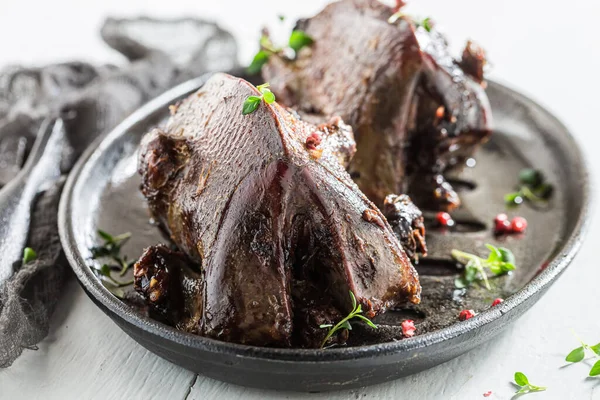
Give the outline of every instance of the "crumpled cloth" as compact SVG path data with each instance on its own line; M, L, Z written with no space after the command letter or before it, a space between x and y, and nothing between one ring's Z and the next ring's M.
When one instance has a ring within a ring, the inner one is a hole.
M8 67L0 71L0 186L4 185L16 176L26 160L43 120L47 118L61 118L65 125L67 141L60 164L63 176L38 197L33 207L27 245L36 251L38 258L26 264L15 263L14 273L6 282L0 282L0 367L9 367L25 348L33 348L48 334L49 320L59 299L68 270L58 235L57 212L61 192L65 178L79 156L92 141L112 128L144 103L177 84L206 72L233 69L238 66L236 42L230 34L213 23L193 18L161 20L147 18L127 19L108 18L102 28L101 34L106 43L126 56L130 63L122 67L109 66L95 66L80 62L64 63L38 68Z

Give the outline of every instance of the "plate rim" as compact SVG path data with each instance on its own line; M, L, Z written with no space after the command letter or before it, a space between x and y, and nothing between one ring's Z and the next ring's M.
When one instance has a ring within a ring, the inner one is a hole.
M501 318L549 287L571 263L581 247L591 220L592 188L588 162L577 140L563 123L542 105L503 83L488 80L488 85L497 87L522 101L535 105L551 119L552 124L561 128L577 153L582 175L582 206L577 220L565 243L542 272L498 306L483 311L469 320L455 323L447 327L403 340L362 346L325 349L275 348L246 345L222 341L181 331L140 314L131 307L114 296L103 286L76 249L70 220L73 190L83 170L94 155L98 156L108 147L141 119L172 103L175 99L192 92L204 84L213 73L207 73L178 85L145 104L107 133L96 139L83 153L69 175L60 200L58 218L59 235L67 260L84 290L98 302L105 313L109 311L128 323L150 334L185 347L191 347L197 350L269 361L301 363L328 362L354 360L413 351L468 334ZM239 71L229 72L239 76Z

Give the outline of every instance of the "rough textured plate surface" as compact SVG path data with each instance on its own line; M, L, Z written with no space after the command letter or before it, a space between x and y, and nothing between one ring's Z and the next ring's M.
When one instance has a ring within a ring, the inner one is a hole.
M91 146L73 170L63 194L60 210L61 237L66 254L81 284L92 300L128 334L145 347L172 362L210 377L242 385L285 390L318 391L364 386L390 380L426 369L455 357L490 339L534 304L571 261L580 246L588 212L589 183L582 155L567 129L549 113L527 98L497 83L489 83L488 92L494 113L495 131L491 141L475 155L477 163L454 178L463 181L461 195L464 205L455 216L462 223L455 231L443 231L430 226L428 240L431 253L430 261L423 260L419 266L424 292L422 305L388 313L378 320L386 332L395 332L402 319L409 317L416 320L418 336L398 341L324 350L283 349L263 348L221 342L181 332L147 317L143 308L134 303L127 288L122 292L129 301L123 301L113 295L93 270L101 265L90 259L90 248L100 243L96 230L101 229L115 234L128 231L134 235L122 251L132 258L139 256L144 247L165 241L156 227L150 223L144 200L138 190L139 182L136 171L137 148L142 135L152 127L164 123L168 115L168 106L201 86L207 77L201 77L177 87L140 109L104 138ZM512 190L519 170L527 165L542 169L555 188L554 196L546 207L538 210L525 205L508 215L518 214L528 218L530 226L525 236L496 238L491 233L492 216L504 211L503 194ZM454 289L453 281L458 272L447 259L452 248L484 254L486 242L510 248L515 254L519 268L512 275L493 280L492 292L476 287L466 293ZM466 307L480 312L477 316L465 322L457 322L457 312ZM506 302L490 309L491 300L498 296L506 297Z

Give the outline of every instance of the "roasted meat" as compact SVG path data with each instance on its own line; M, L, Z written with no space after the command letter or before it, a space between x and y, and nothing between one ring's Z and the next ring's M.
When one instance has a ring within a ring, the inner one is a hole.
M254 113L242 116L242 105L247 97L260 95L256 88L244 80L224 74L216 74L197 92L172 109L173 115L164 130L156 129L146 135L141 146L139 169L142 179L142 191L154 216L175 243L198 268L195 280L202 289L187 290L186 295L196 299L180 300L181 281L182 258L175 254L176 263L168 264L168 248L150 248L134 268L137 289L156 310L176 325L200 334L231 342L279 347L296 346L315 347L326 333L317 326L323 323L335 323L351 310L350 291L355 294L366 315L371 317L403 302L419 302L420 290L417 273L382 213L356 186L344 168L355 150L352 129L335 116L322 125L309 124L279 105L262 102ZM167 310L178 306L178 311Z
M409 196L405 195L388 195L384 201L384 205L383 212L388 221L408 256L413 260L417 261L419 255L427 256L427 249L425 239L425 231L424 218L421 211L411 200Z
M386 196L392 193L409 193L420 207L450 210L460 205L458 196L441 174L462 167L464 162L490 134L491 113L482 85L485 54L471 43L459 63L450 56L445 38L434 28L421 26L408 16L400 14L390 19L395 10L375 0L343 0L328 6L315 17L297 22L297 28L306 32L314 41L313 45L303 48L293 60L281 54L272 56L262 70L264 80L269 82L279 101L303 114L324 116L339 115L353 127L357 145L357 152L349 168L351 175L368 198L381 207Z

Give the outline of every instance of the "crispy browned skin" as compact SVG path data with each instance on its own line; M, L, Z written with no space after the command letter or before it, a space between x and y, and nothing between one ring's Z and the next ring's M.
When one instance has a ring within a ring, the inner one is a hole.
M419 302L420 288L417 274L382 213L360 191L340 164L348 161L354 149L351 129L339 119L317 126L303 122L278 105L262 103L254 113L245 116L240 112L247 96L260 94L249 82L224 74L216 74L202 88L179 105L164 131L156 129L143 139L139 168L143 184L142 190L156 219L160 222L180 249L201 266L203 277L203 297L199 333L223 340L256 345L293 346L294 310L300 315L306 307L300 287L318 287L310 300L325 307L319 318L304 313L306 320L322 320L324 316L344 315L350 311L349 291L353 292L369 317L404 301ZM329 309L331 303L338 311Z
M460 204L457 195L441 174L451 169L462 167L463 162L490 133L490 111L485 94L477 82L465 75L449 54L444 38L434 29L430 32L416 26L410 17L405 16L392 23L387 22L394 10L375 0L345 0L329 5L315 17L298 22L298 27L314 39L314 44L301 50L295 61L273 55L263 69L263 78L270 83L280 102L307 114L339 115L354 128L357 144L357 152L348 170L363 192L380 207L388 194L410 192L419 206L438 209L452 209Z
M414 261L418 261L419 255L427 256L427 248L425 240L425 231L424 218L421 211L416 206L407 195L388 195L384 201L383 212L385 216L408 256Z

